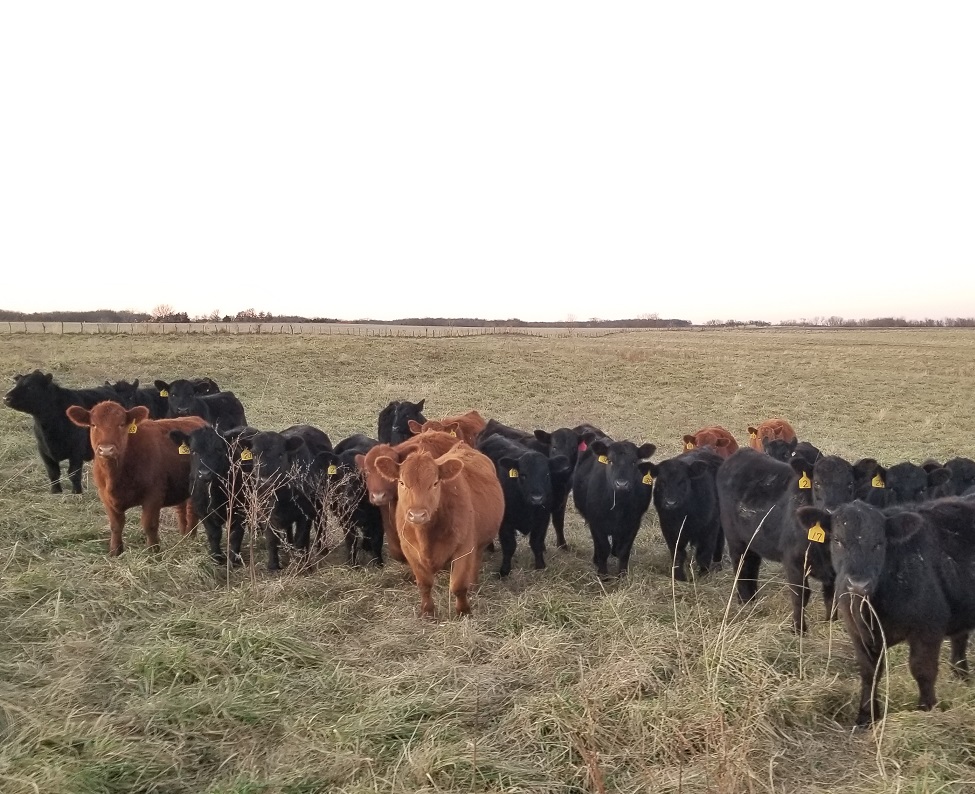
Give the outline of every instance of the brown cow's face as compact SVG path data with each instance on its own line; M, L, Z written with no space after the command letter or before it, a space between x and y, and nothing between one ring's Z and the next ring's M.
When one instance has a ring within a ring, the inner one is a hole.
M380 444L371 448L365 456L360 455L356 456L356 465L363 474L370 502L376 506L388 505L395 501L397 494L397 486L395 480L391 481L378 472L375 461L382 456L391 458L398 462L398 455L391 445Z
M89 411L79 406L72 406L67 409L68 418L76 425L89 428L92 448L96 457L108 460L118 460L123 458L131 436L138 432L138 424L148 418L149 412L145 406L138 406L127 410L117 403L106 401L97 404Z
M458 459L448 459L439 464L429 453L421 451L410 455L401 465L386 457L377 459L377 468L382 475L397 482L399 508L410 523L421 526L428 524L434 519L440 506L443 485L458 476L464 466Z

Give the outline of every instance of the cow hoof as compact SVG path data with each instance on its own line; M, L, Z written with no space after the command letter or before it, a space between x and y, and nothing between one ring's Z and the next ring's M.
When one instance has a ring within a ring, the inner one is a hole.
M570 547L568 543L564 541L561 541L556 544L557 548L568 551Z
M211 555L211 559L215 565L222 566L226 566L227 562L227 556L223 553L216 555Z

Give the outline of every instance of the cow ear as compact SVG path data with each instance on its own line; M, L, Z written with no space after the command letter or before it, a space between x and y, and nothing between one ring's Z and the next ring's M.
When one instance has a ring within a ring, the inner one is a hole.
M690 444L696 446L696 439L694 435L688 434L683 435L683 441L685 445Z
M457 458L449 458L438 465L440 480L446 482L456 479L461 473L464 467L463 462Z
M648 442L644 444L637 449L637 454L639 458L644 459L649 458L656 452L656 445Z
M499 460L499 464L502 469L513 470L519 471L519 461L517 458L513 458L509 456L502 456Z
M356 467L360 472L364 472L365 468L366 456L360 453L355 455L355 463Z
M130 388L135 389L139 387L140 380L137 377L132 383Z
M892 544L901 544L912 538L925 524L923 517L917 513L911 512L901 512L888 517L886 524L886 537Z
M761 442L763 450L767 452L769 443L771 439L767 437L761 438ZM749 433L751 433L753 429L749 428Z
M603 440L593 440L589 445L589 447L597 456L606 455L608 452L608 446Z
M289 437L285 442L285 448L288 453L295 453L305 445L304 439L300 437Z
M795 474L801 477L808 474L810 467L809 465L803 458L790 458L788 462Z
M409 430L415 435L421 433L423 429L423 425L413 419L409 419L408 424Z
M380 456L375 460L374 464L377 471L384 479L391 481L396 481L399 477L400 464L389 457L385 456Z
M951 480L951 472L947 468L940 467L928 472L928 483L929 487L936 487L944 484Z
M804 506L797 509L796 513L796 517L800 526L806 531L818 524L825 532L828 538L831 532L831 514L825 510L816 507L808 506Z
M546 444L551 444L551 440L552 438L551 434L541 429L536 429L534 432L534 437L540 442Z
M659 476L660 466L650 461L646 461L637 465L645 473L650 473L655 480Z
M45 376L45 380L48 384L52 383L53 379L53 373L47 373Z
M756 435L757 437L758 431L757 427L750 426L746 429L750 436L752 435Z
M71 422L80 427L90 427L90 412L86 409L80 406L73 405L67 408L66 413L67 416Z
M720 437L715 439L713 446L717 449L721 449L730 446L730 440L724 437Z
M458 422L450 422L442 425L440 429L444 432L461 438L460 425Z
M153 384L157 390L161 392L169 390L169 385L167 382L160 380L154 380Z
M136 406L126 411L126 419L127 423L138 423L144 421L149 418L149 409L145 406Z
M419 402L415 404L415 407L418 412L422 411L424 406L425 400L425 398L419 401Z
M790 453L794 453L798 443L798 438L794 437L790 441L786 442Z
M341 458L331 450L325 450L317 453L315 456L312 467L324 469L330 466L338 467L342 462Z
M170 439L175 445L179 446L183 444L188 444L190 439L189 435L179 430L173 430L168 433Z
M871 478L880 464L874 458L864 458L857 461L853 464L854 475L859 480Z
M572 468L569 458L563 455L557 455L549 459L549 463L550 473L560 475L566 474L570 472Z

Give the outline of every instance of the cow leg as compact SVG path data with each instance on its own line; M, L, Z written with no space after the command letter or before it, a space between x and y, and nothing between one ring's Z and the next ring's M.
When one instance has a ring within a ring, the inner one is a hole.
M420 594L421 602L421 615L430 618L435 618L436 613L432 593L435 574L425 569L414 569L414 573Z
M951 644L951 652L950 661L954 674L960 678L967 678L969 673L969 669L966 655L969 632L965 631L951 636L950 640Z
M711 568L712 571L720 570L722 562L725 544L725 539L723 527L719 526L712 559L713 560Z
M41 459L46 471L50 484L50 493L55 494L62 494L62 487L60 481L61 474L59 461L55 460L49 455L43 451L39 450Z
M548 517L546 516L544 522L539 521L531 530L529 537L529 544L534 556L534 570L541 570L546 568L546 564L544 559L545 541L548 525Z
M552 522L556 537L556 544L558 548L567 549L569 548L564 535L564 527L565 515L569 492L568 487L556 502L552 512Z
M222 527L222 521L212 513L209 513L203 520L204 527L211 558L218 565L226 565L226 556L221 549Z
M72 485L72 493L77 494L82 494L82 470L84 461L82 457L72 458L69 457L68 470L68 477Z
M734 558L736 573L736 590L740 601L744 604L751 600L757 594L757 578L761 563L761 557L753 551L746 551L740 557Z
M598 574L602 577L608 577L608 572L607 563L610 552L610 543L605 533L599 532L594 529L590 526L591 533L594 545L594 550L593 561Z
M626 576L628 572L628 565L632 549L636 535L635 529L632 533L624 536L618 535L614 535L614 544L615 548L614 552L618 559L619 565L619 576Z
M273 521L268 523L266 530L266 536L268 556L268 561L267 566L269 571L277 571L281 569L279 551L281 536L284 530L275 526Z
M125 515L124 511L117 511L106 507L110 528L110 541L109 552L110 556L118 556L124 551L123 536L123 532L125 521Z
M189 500L173 506L176 515L178 528L181 536L185 536L189 534L196 535L196 529L197 519Z
M230 518L230 526L228 536L228 542L232 565L237 566L242 565L241 548L245 530L243 518L239 512L234 512ZM219 529L218 534L217 545L219 550Z
M860 703L855 725L862 727L869 725L875 720L884 716L879 694L880 683L883 677L885 668L884 658L880 648L871 647L856 639L859 630L855 626L849 635L854 639L854 648L857 658L861 683ZM848 616L848 622L852 623L853 619Z
M938 669L939 654L942 638L919 637L909 640L909 668L918 685L919 693L918 710L930 711L936 704L935 685Z
M672 554L672 575L674 580L683 582L687 580L687 576L685 570L685 566L687 554L685 545L683 544L671 550Z
M370 523L366 525L366 532L370 542L370 548L374 558L375 564L379 567L383 567L384 563L382 554L383 534L381 526Z
M807 629L804 613L811 594L811 590L808 585L808 578L805 574L803 567L803 560L787 559L784 562L786 577L790 588L793 608L793 631L797 634L806 633Z
M154 504L144 504L142 508L142 515L141 524L144 535L147 550L151 553L158 553L160 548L159 525L161 506Z
M395 525L395 504L390 505L383 505L380 509L384 536L389 555L394 559L400 562L407 562L406 556L403 553L398 532Z
M458 616L469 615L471 611L468 596L469 590L476 582L482 559L483 551L473 546L469 552L463 553L451 563L450 572L450 591L455 599L455 611Z
M498 576L505 577L510 574L512 559L516 549L517 541L515 528L509 522L503 522L499 531L499 538L502 551L502 561Z
M823 580L822 591L823 600L827 615L827 620L832 621L838 620L839 617L838 612L834 607L835 591L835 578Z

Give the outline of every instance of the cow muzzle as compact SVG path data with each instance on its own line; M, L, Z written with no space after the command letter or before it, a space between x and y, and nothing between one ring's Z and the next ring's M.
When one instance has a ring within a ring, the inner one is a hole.
M100 458L113 459L117 458L119 453L117 445L111 444L100 444L95 447L95 452Z
M390 496L384 492L377 492L369 491L369 499L370 503L376 506L384 506L390 502Z
M855 595L863 598L868 598L871 594L871 583L867 580L862 581L849 579L847 582L847 590L851 595Z
M632 483L627 480L616 480L614 483L614 489L618 492L629 492L632 488Z
M431 516L430 512L425 509L411 509L406 512L407 520L411 523L422 525L430 522Z

